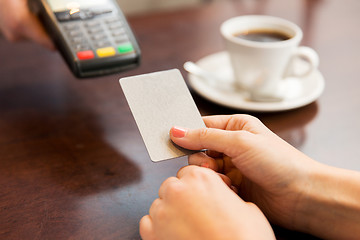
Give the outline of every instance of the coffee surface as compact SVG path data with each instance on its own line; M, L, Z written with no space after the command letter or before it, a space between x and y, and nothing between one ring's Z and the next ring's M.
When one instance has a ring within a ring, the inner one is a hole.
M258 29L260 30L252 30L235 34L234 35L235 37L251 41L262 42L273 42L284 41L289 39L292 37L284 33L279 31Z

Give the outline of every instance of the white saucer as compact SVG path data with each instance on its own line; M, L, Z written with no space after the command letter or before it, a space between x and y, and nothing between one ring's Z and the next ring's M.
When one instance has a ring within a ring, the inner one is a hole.
M289 110L304 106L316 100L323 92L325 84L322 74L317 70L307 77L301 79L293 78L287 78L283 80L280 87L286 89L284 98L282 101L274 102L255 102L248 99L247 93L238 90L230 86L233 82L233 73L230 64L230 60L227 52L218 52L205 57L199 60L197 64L202 68L219 76L224 79L223 82L212 84L204 79L189 73L188 81L193 90L205 98L211 101L224 106L237 109L262 112L269 112ZM304 62L298 61L297 68L304 67Z

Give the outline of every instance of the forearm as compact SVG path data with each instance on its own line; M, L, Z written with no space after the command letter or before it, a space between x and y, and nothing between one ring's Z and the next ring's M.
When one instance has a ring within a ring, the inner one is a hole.
M348 170L336 168L319 164L309 174L308 183L305 187L306 189L303 193L301 200L298 205L296 216L296 229L302 231L327 239L358 239L360 235L360 173Z

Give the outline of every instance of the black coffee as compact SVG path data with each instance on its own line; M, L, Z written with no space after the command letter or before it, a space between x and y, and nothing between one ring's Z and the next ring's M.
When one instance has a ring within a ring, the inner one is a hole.
M284 41L289 39L292 37L285 33L277 31L271 30L265 30L261 29L259 30L252 30L235 34L233 35L236 37L247 40L259 42L273 42Z

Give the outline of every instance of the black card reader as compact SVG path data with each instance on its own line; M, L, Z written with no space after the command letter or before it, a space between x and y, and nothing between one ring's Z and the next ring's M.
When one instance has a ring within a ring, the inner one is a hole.
M133 33L127 22L126 18L115 0L29 0L30 7L39 17L45 28L75 76L82 78L99 76L119 72L133 68L140 64L141 52Z

